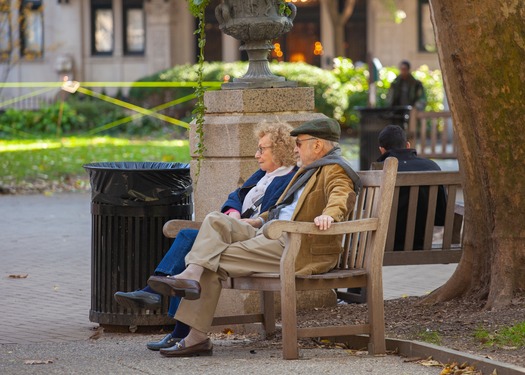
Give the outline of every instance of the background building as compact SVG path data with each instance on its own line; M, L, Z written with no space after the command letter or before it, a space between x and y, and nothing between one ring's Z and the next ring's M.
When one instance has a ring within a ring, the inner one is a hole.
M60 81L65 76L78 81L105 81L109 82L132 81L175 65L196 62L195 20L188 11L186 0L0 0L0 82L27 82ZM397 8L391 8L389 0L357 0L351 16L344 26L344 55L355 61L366 61L368 56L379 58L383 65L395 65L402 59L409 59L415 67L425 64L436 70L438 63L429 11L428 0L396 0ZM276 49L272 53L272 58L279 61L302 61L328 69L336 53L336 28L328 10L331 0L290 0L299 8L292 31L275 42ZM220 0L212 0L207 12L207 37L206 58L210 61L234 61L247 58L238 51L239 42L221 33L214 15L214 6ZM3 89L0 95L6 97L22 95L31 88ZM338 11L344 11L345 0L337 2Z

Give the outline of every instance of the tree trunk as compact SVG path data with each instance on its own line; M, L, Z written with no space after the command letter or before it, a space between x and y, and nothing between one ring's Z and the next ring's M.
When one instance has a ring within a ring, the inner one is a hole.
M454 274L446 284L428 296L424 302L433 303L459 297L473 297L486 300L486 309L501 308L509 304L516 294L525 292L525 48L525 2L521 0L430 0L439 57L446 90L454 120L456 137L460 152L459 163L463 178L465 205L464 245L463 256Z
M334 35L335 55L338 57L345 57L345 30L346 24L349 19L353 13L356 4L356 0L345 0L344 7L341 13L339 11L339 4L338 0L324 0L327 4L327 6L334 29Z

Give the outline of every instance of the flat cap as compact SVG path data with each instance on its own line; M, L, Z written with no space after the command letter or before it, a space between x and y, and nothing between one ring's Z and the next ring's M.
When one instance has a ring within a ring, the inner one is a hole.
M335 119L329 118L320 118L305 122L290 132L290 136L296 136L302 134L307 134L318 138L336 142L340 140L341 129L339 123Z

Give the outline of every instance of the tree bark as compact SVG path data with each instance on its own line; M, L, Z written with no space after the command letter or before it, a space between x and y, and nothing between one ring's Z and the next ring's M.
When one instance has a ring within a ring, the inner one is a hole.
M334 29L334 33L335 55L338 57L345 56L345 27L347 22L353 13L356 4L356 0L345 0L343 11L340 14L339 9L338 0L321 0L326 2L329 13Z
M460 150L459 165L462 172L465 203L464 247L462 258L454 274L446 284L428 296L424 302L432 303L459 297L472 297L486 300L486 309L501 308L509 304L515 295L525 293L525 158L525 2L521 0L430 0L432 16L445 87L454 119L456 139Z

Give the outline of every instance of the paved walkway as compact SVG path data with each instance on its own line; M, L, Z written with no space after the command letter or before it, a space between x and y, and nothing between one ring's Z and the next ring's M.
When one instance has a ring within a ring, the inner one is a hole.
M0 299L2 306L0 313L0 343L22 343L71 341L86 338L96 324L88 322L88 314L90 307L90 195L85 193L70 194L14 196L0 196L0 226L1 230L0 245ZM384 268L384 293L386 299L426 294L444 283L457 265L451 265L401 266ZM27 278L10 278L9 275L27 275Z
M2 368L12 353L35 350L39 353L49 353L48 343L52 342L54 348L62 348L66 352L73 349L63 343L87 342L97 324L89 322L88 317L90 306L90 196L86 193L70 193L66 194L14 196L0 196L0 344L22 344L10 347L9 355L4 357L6 346L0 345L0 373L5 373ZM457 265L384 267L385 298L398 298L403 296L422 295L431 291L447 280ZM110 346L122 341L121 351L136 342L146 358L159 358L143 350L144 337L132 335L117 335L103 344L99 341L102 351L105 345ZM427 372L397 372L392 370L389 374L424 374ZM100 358L108 358L108 370L112 354L99 354ZM27 275L27 278L14 278L9 275ZM126 369L119 371L109 370L109 373L124 373ZM168 367L160 367L160 373L168 371ZM204 366L216 366L214 360ZM32 366L31 373L38 373L36 367ZM371 364L370 374L385 372L375 372ZM272 360L265 358L261 364ZM245 371L239 364L238 371ZM141 372L138 365L136 373ZM83 371L79 369L70 373ZM135 350L130 349L133 356ZM281 354L275 354L279 359ZM435 371L428 374L439 373Z

